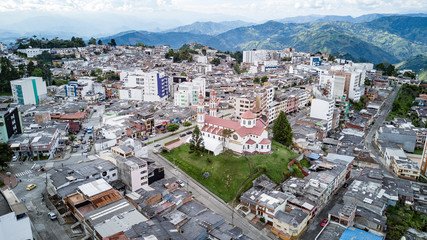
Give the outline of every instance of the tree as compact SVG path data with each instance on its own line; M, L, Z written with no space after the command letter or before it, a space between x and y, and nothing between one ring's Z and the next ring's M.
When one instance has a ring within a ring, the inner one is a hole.
M254 84L259 84L260 82L260 78L259 77L255 77L253 81Z
M198 155L200 155L204 150L204 144L203 137L202 137L200 129L196 126L192 134L192 136L190 140L190 153L195 153Z
M410 71L405 71L407 72L404 72L403 76L406 77L410 77L411 79L415 79L416 78L416 74L415 73Z
M36 68L31 72L31 76L42 77L43 77L43 74L42 69L38 68Z
M376 69L382 71L384 75L389 76L397 76L398 74L398 72L394 65L393 65L389 63L385 62L386 63L380 63L375 66Z
M71 134L70 134L68 138L69 140L69 141L73 142L76 138L75 135Z
M202 53L205 57L207 53L206 49L202 49Z
M98 40L98 45L103 45L103 43L101 39Z
M190 122L186 121L183 123L184 128L185 127L188 127L192 125Z
M18 70L14 67L10 60L5 57L1 57L3 58L0 58L0 92L11 92L10 81L12 80L19 79L20 77Z
M179 125L174 123L173 123L171 125L170 123L167 127L167 129L169 132L173 132L179 129Z
M268 81L269 78L267 76L263 76L261 79L261 83L263 84Z
M370 86L371 84L371 80L370 82L369 78L366 77L364 81L364 85L366 86Z
M180 76L186 76L188 75L184 72L181 72Z
M111 46L115 47L117 45L115 39L111 39L110 44Z
M6 143L0 143L0 165L2 169L2 170L7 167L8 167L8 162L10 162L13 156L13 152L9 145Z
M218 66L220 63L220 59L219 58L215 58L209 63L216 65L214 66Z
M292 144L292 140L293 136L291 125L287 119L286 114L282 111L280 111L279 115L275 121L274 122L272 130L273 132L273 139L278 142L288 147Z
M92 37L88 42L89 45L96 45L96 39Z
M33 61L30 61L27 66L27 74L30 75L31 75L34 70L35 70L35 66Z
M327 151L328 149L324 144L321 149L324 153L324 157L325 155L326 157L328 152Z

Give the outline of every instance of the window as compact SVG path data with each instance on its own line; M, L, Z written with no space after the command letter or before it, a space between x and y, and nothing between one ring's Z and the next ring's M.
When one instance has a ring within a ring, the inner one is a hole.
M113 172L112 177L115 177L116 175L116 173L114 173Z
M261 149L263 149L263 145L261 145Z

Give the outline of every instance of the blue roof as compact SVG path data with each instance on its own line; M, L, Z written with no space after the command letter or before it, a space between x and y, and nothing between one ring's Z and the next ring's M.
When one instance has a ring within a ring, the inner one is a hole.
M357 228L353 227L348 227L343 233L340 238L339 240L383 240L383 237L377 236L373 234L369 233Z
M316 160L320 158L320 155L313 153L312 152L309 156L310 159Z

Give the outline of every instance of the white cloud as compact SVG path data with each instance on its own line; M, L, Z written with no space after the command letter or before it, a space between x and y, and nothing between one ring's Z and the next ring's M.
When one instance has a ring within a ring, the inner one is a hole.
M311 14L357 15L376 12L393 12L398 13L403 12L427 12L427 1L423 0L324 0L228 0L124 0L0 0L0 12L29 11L62 12L74 12L78 11L91 12L118 12L122 14L128 14L137 13L144 11L157 12L155 11L167 12L173 15L178 13L179 11L194 12L201 14L222 14L236 17L240 16L255 19L271 19L289 16L298 16Z

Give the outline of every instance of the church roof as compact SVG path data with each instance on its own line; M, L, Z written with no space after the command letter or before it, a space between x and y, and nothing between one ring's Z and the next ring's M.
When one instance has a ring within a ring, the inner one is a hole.
M265 129L266 123L260 119L257 120L255 126L251 128L248 128L240 125L240 123L226 119L215 117L209 115L205 115L205 123L215 125L220 127L229 129L233 130L242 137L247 136L245 135L253 134L259 136L262 134ZM206 126L205 127L201 129L206 132L209 128L205 128Z
M241 118L248 119L253 119L257 117L257 115L248 110L249 111L247 111L241 115Z
M246 144L250 144L251 145L257 142L253 141L255 140L250 139L246 141Z
M258 144L270 144L271 142L271 140L267 138L265 138Z

